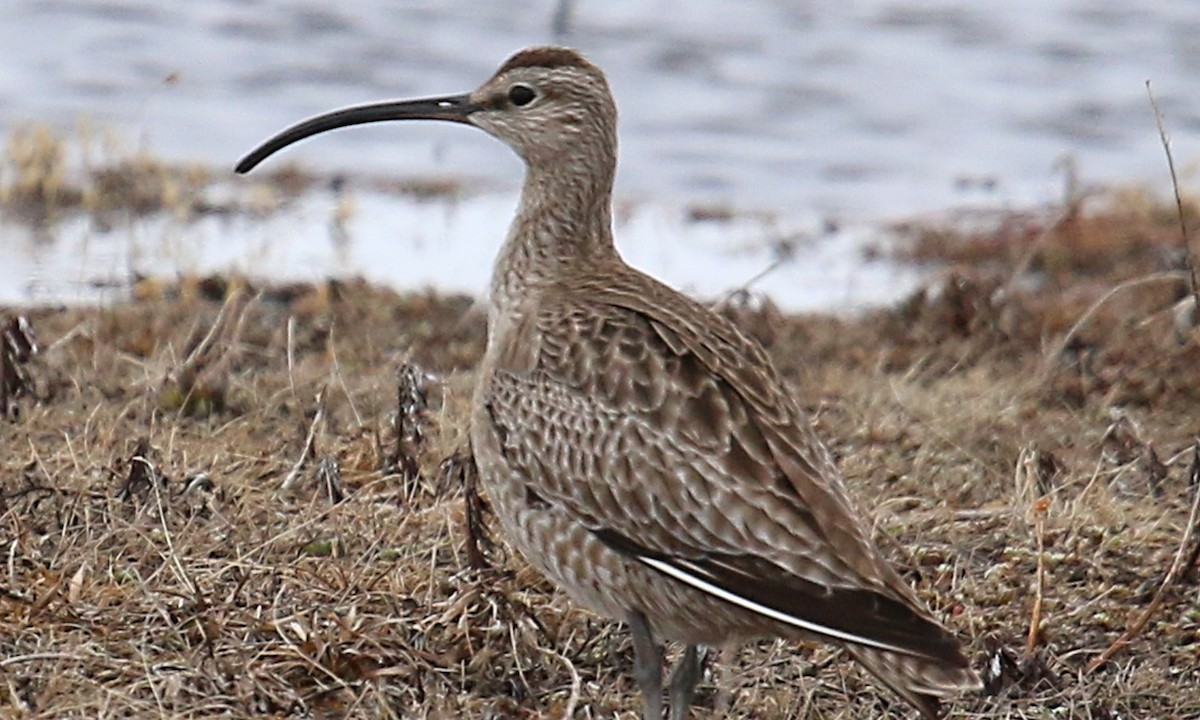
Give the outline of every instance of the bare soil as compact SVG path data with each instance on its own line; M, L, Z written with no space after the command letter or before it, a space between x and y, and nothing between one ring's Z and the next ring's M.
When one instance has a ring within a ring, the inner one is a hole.
M142 282L129 302L102 308L5 308L5 318L26 317L39 353L6 352L4 418L0 431L0 717L639 718L629 639L622 627L575 607L492 534L467 522L488 508L471 500L465 411L485 332L483 312L469 298L399 294L353 281L265 288L239 278L190 278L178 283ZM911 258L949 263L938 284L897 307L853 316L782 316L767 302L723 306L766 345L838 458L852 492L884 548L932 608L966 641L990 691L951 703L951 718L1200 718L1200 589L1187 518L1198 488L1194 445L1200 432L1200 333L1190 321L1175 214L1146 199L1114 194L1066 213L1056 225L1021 216L985 232L912 227ZM697 718L909 718L915 715L829 646L766 642L719 651L705 678ZM1136 618L1149 611L1146 626L1098 668L1088 667Z

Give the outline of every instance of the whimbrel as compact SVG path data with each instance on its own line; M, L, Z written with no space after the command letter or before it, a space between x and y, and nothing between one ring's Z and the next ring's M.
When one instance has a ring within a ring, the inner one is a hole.
M603 72L573 49L536 46L514 54L478 89L467 94L351 107L303 121L268 140L238 163L240 174L291 143L334 128L387 120L432 119L475 125L510 145L527 164L521 202L492 274L486 350L473 400L470 439L484 485L510 542L555 583L582 604L630 625L645 720L662 720L662 640L683 643L686 649L669 682L670 718L685 719L702 669L699 648L763 637L817 638L839 645L928 719L939 716L939 698L980 685L956 639L936 621L880 553L848 500L838 469L763 349L716 313L624 263L613 245L611 203L617 146L615 105Z

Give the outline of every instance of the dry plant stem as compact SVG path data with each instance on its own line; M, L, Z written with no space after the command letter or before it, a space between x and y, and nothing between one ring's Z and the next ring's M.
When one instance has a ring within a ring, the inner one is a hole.
M243 306L226 341L224 350L206 371L211 376L221 376L227 374L240 349L240 344L246 320L251 310L261 300L261 293L258 293Z
M1146 86L1150 102L1154 110L1161 142L1166 155L1169 170L1173 189L1180 229L1182 247L1189 276L1191 294L1198 310L1200 310L1200 282L1197 275L1197 264L1193 254L1184 213L1184 209L1176 170L1170 145L1170 141L1165 129L1163 115L1152 90L1151 83L1147 79ZM1200 313L1195 316L1200 318Z
M23 315L9 317L5 315L0 323L0 415L5 419L15 419L17 415L14 404L16 399L23 395L33 394L33 383L28 373L20 367L38 353L38 347L27 318Z
M289 314L286 324L286 354L288 373L289 386L293 399L296 395L296 390L294 373L295 363L294 346L295 317Z
M1182 538L1169 570L1151 601L1139 617L1107 648L1087 665L1084 673L1092 673L1104 665L1117 653L1132 641L1148 624L1151 618L1162 604L1166 590L1174 583L1184 566L1184 557L1192 537L1196 530L1197 519L1200 514L1200 483L1192 483L1193 500ZM1189 474L1194 478L1200 475L1200 441L1193 446L1193 459Z
M1197 539L1184 564L1183 571L1181 576L1184 581L1188 581L1200 560L1200 539Z
M151 480L151 488L154 494L156 510L167 548L167 553L178 578L194 596L198 595L197 586L181 562L175 548L165 511L157 470L151 462L143 456L133 457L133 462L142 463L146 468Z
M1042 377L1048 376L1056 362L1076 335L1105 303L1121 292L1144 285L1168 281L1177 281L1186 277L1183 273L1176 271L1171 271L1151 274L1119 283L1094 302L1071 327L1046 355L1041 373Z
M1196 439L1193 446L1193 460L1189 472L1189 486L1200 498L1200 456L1200 439ZM1198 537L1183 566L1182 577L1185 581L1190 577L1200 559L1200 537ZM1194 516L1190 528L1193 534L1196 534L1195 524L1197 520ZM1193 517L1197 511L1193 507Z
M316 395L316 411L308 432L303 450L293 467L286 477L281 486L281 490L290 490L299 479L301 471L307 460L315 454L315 439L316 433L324 418L325 410L325 404L324 399L325 387Z
M564 720L570 720L575 716L575 712L580 698L582 683L579 673L570 659L563 654L547 647L547 652L561 661L570 673L571 677L571 692L562 716Z
M338 357L335 339L334 335L335 327L331 325L328 335L328 344L330 355L333 365L332 371L344 393L349 406L355 417L355 423L361 427L364 423L362 416L359 412L354 401L353 396L348 387L345 380Z
M241 297L241 291L234 291L229 294L210 327L208 332L201 341L184 360L178 371L178 375L182 376L194 370L196 365L223 327L227 310L238 302Z
M486 527L483 515L483 501L479 494L478 485L478 471L472 455L463 465L461 478L463 483L466 513L466 550L469 566L477 570L488 569L490 566L480 546L486 541Z
M1045 524L1045 504L1049 502L1044 499L1040 499L1034 503L1035 529L1038 551L1035 581L1035 593L1034 602L1031 612L1030 621L1025 651L1026 660L1031 659L1035 654L1040 634L1044 601L1045 555L1044 530Z
M0 417L8 418L10 410L9 379L11 374L15 373L15 368L10 366L11 361L10 354L6 347L0 347Z
M45 660L72 660L83 662L92 659L86 656L71 653L49 652L41 652L14 656L0 659L0 669L2 669L25 663L30 663Z
M785 264L794 259L794 252L788 251L784 251L779 253L767 266L753 275L740 285L727 293L721 302L724 303L730 302L733 298L749 293L751 286L759 282L773 273Z
M1037 254L1047 242L1069 217L1071 217L1077 213L1079 199L1073 192L1069 192L1066 201L1066 205L1029 245L1003 285L1002 290L1006 295L1012 292L1017 281L1025 276Z

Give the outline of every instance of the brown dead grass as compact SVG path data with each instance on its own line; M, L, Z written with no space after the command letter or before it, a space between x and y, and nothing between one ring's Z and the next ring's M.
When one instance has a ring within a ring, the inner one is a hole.
M244 199L232 200L224 193L209 192L215 184L213 168L199 163L169 163L143 149L132 148L115 133L82 125L74 135L63 135L42 124L29 124L15 128L8 136L0 161L0 210L32 223L51 223L75 214L85 214L102 227L123 217L167 213L184 220L208 214L235 214L264 215L285 208L290 198L315 187L326 187L340 194L346 183L343 176L314 173L295 164L283 164L276 169L257 173ZM419 200L450 200L478 189L477 184L451 178L397 178L357 177L358 184L381 193L410 196Z
M918 262L950 263L1004 271L1019 266L1050 282L1075 283L1080 275L1107 277L1113 274L1129 277L1182 266L1183 256L1179 240L1180 222L1176 206L1165 204L1143 188L1115 188L1095 191L1074 199L1056 212L1012 212L995 215L952 217L942 222L902 223L895 228L906 239L897 252L901 257ZM1194 237L1200 230L1200 207L1194 199L1184 200L1186 226Z
M638 718L629 639L618 626L574 607L503 545L484 548L489 569L471 569L466 550L464 493L450 457L464 448L465 406L484 339L484 315L463 298L396 294L354 282L258 289L237 278L140 285L136 300L107 309L29 310L42 352L27 365L36 393L20 400L20 417L0 429L0 716L25 718L99 717L542 718ZM937 287L896 308L852 318L781 316L774 307L730 309L765 342L831 445L881 544L929 603L966 641L981 670L993 659L1005 670L994 695L963 698L950 707L954 718L1184 718L1200 716L1200 595L1194 570L1170 590L1146 630L1096 674L1083 670L1152 598L1179 544L1192 495L1186 470L1200 425L1200 332L1177 330L1168 311L1186 288L1181 278L1135 286L1096 305L1113 287L1152 268L1116 259L1012 284L1012 255L951 271ZM697 718L898 718L912 715L831 648L766 642L723 652L706 680ZM404 422L396 423L398 371L408 363L424 369L426 408L408 390ZM1042 611L1032 656L1024 656L1039 560L1044 572ZM1079 231L1157 238L1145 227L1112 228L1081 219ZM397 460L397 426L418 473Z

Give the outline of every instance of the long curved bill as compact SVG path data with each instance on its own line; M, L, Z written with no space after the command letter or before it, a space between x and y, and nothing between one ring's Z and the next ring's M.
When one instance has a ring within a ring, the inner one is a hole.
M357 106L329 112L303 121L275 135L260 145L240 160L235 169L238 174L247 173L272 154L294 143L317 134L343 127L377 122L399 120L439 120L468 123L470 114L480 109L479 105L472 103L468 94L403 101L390 101Z

